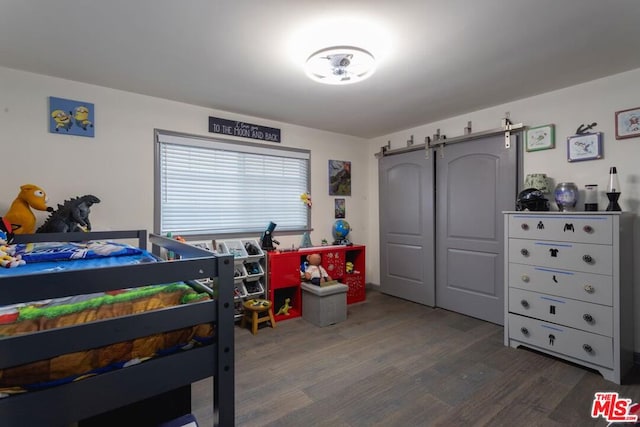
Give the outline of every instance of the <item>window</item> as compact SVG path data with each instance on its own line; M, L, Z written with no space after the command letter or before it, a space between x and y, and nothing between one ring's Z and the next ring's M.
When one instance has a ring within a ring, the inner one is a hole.
M308 208L300 199L300 195L310 190L310 152L306 150L277 147L260 144L229 141L156 130L155 183L155 232L162 234L200 235L262 232L272 220L280 230L302 231L310 228L310 216Z

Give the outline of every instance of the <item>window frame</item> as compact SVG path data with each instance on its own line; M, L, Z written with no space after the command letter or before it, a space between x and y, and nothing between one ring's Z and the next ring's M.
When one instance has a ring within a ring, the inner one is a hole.
M161 182L161 146L167 142L161 140L162 136L190 140L179 145L189 145L204 148L208 148L207 144L229 144L232 148L238 146L238 150L227 150L229 151L244 152L252 154L260 154L269 155L266 153L279 151L285 154L281 157L302 158L306 157L307 165L307 192L310 193L311 181L311 150L292 147L286 147L214 137L205 136L154 128L154 233L160 234L162 205ZM260 234L254 230L223 232L187 233L183 236L190 240L214 238L229 238ZM298 229L278 229L278 235L300 234L311 230L311 209L306 209L306 227ZM296 153L296 155L286 156L286 153ZM266 221L264 225L265 230L270 221Z

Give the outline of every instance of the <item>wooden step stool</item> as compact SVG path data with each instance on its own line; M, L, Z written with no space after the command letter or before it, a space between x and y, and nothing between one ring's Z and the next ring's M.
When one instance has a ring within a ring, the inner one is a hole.
M261 323L269 321L272 328L275 328L275 321L272 309L272 305L269 300L261 299L253 299L245 301L243 304L244 312L241 322L241 327L244 328L248 320L251 323L253 335L257 334L258 326ZM266 316L260 316L261 313L266 313Z

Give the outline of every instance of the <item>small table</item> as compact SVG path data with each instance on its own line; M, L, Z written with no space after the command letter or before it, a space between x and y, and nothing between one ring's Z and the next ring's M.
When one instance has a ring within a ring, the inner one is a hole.
M270 322L271 327L275 329L275 320L273 314L272 305L269 300L261 299L250 299L243 303L244 312L240 326L244 328L248 320L251 323L253 335L257 334L258 324L265 322ZM267 316L260 316L261 313L267 313Z

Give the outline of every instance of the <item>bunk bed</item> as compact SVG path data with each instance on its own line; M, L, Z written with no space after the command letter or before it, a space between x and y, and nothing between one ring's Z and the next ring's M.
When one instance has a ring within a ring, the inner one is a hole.
M69 326L16 335L0 337L0 370L61 356L199 325L213 325L213 338L210 344L153 358L142 363L107 372L77 381L7 397L0 399L0 423L3 427L24 426L65 426L179 389L189 388L191 383L213 376L213 396L214 424L224 427L234 425L234 415L233 260L231 256L218 256L202 249L140 230L126 231L79 233L54 233L16 236L15 243L110 240L136 240L139 248L145 250L149 239L156 254L163 250L178 254L180 259L137 264L25 274L0 275L0 306L99 292L116 292L125 288L135 288L178 281L186 283L200 293L206 293L211 297L197 302ZM202 278L213 278L214 286L208 286ZM118 425L129 425L125 419Z

